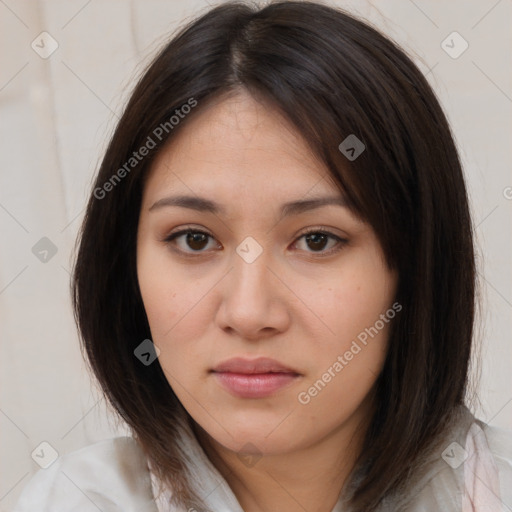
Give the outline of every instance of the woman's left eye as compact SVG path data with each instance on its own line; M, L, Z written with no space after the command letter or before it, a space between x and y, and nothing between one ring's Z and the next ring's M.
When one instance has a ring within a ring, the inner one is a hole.
M209 233L196 229L189 228L171 234L162 241L167 244L175 245L179 248L173 249L190 256L198 256L205 252L205 249L208 245L208 238L214 239ZM349 241L322 229L314 229L306 232L299 236L293 244L297 244L300 240L304 239L306 246L313 250L310 251L306 250L304 251L321 256L329 255L340 250ZM324 250L329 244L329 240L334 242L328 250ZM179 242L180 238L182 242L181 248ZM192 252L186 249L192 249Z

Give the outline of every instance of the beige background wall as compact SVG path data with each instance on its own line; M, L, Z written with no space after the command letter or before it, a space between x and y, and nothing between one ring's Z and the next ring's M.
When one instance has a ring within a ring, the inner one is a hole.
M137 72L173 29L184 20L208 8L206 0L90 0L0 0L0 8L0 346L0 433L0 509L8 512L31 474L39 467L30 455L44 440L61 454L124 431L109 421L100 395L90 382L81 358L70 306L69 288L72 248L96 166ZM449 1L417 0L344 1L333 2L367 18L404 46L427 76L441 100L455 132L467 174L481 256L480 269L484 301L481 395L482 407L476 410L479 417L496 425L512 427L512 278L511 274L512 236L511 114L512 106L510 0Z

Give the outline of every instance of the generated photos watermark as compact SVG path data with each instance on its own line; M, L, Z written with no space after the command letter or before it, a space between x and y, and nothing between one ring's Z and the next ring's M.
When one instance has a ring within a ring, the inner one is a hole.
M306 405L324 389L350 362L368 343L369 339L373 339L402 309L402 305L396 301L385 313L380 315L379 319L371 326L360 332L352 342L349 349L344 352L343 355L338 355L336 361L327 369L325 373L307 389L298 393L297 398L300 404Z
M180 108L175 110L173 115L166 121L157 126L147 138L145 142L138 150L133 152L131 157L100 187L96 187L93 192L95 198L101 200L133 170L164 138L168 134L185 118L198 103L192 96Z

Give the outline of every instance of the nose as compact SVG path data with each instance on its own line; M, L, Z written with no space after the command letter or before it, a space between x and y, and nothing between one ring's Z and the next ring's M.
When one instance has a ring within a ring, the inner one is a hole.
M273 336L287 329L290 318L290 312L286 306L291 292L283 283L272 266L274 266L265 251L255 260L251 262L245 260L236 253L233 258L233 267L221 283L221 303L217 312L217 324L224 330L235 334L244 339L255 340Z

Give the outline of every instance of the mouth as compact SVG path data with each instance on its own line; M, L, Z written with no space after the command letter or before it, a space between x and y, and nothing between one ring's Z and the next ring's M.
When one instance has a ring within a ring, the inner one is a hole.
M224 388L234 396L242 398L262 398L270 396L274 394L278 391L290 385L302 376L295 370L286 366L275 360L267 358L260 358L251 360L242 358L233 358L218 365L211 371L220 384Z

